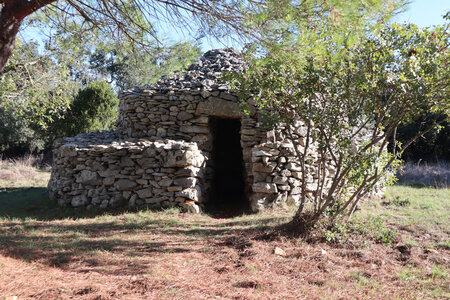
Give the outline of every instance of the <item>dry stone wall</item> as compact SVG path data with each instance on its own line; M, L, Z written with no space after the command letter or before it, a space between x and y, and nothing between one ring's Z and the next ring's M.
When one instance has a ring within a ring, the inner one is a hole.
M72 138L59 139L55 142L54 161L51 179L49 183L49 190L51 198L56 199L60 205L67 205L75 207L86 206L97 206L101 208L113 207L126 205L130 207L155 206L169 207L174 205L178 205L197 213L204 199L201 189L203 178L203 168L208 158L198 148L196 144L179 141L152 139L130 139L126 141L119 141L115 132L105 132L82 134Z

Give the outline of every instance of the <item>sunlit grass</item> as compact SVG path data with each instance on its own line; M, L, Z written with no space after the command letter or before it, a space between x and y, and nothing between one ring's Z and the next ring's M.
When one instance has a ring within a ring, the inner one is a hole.
M450 189L421 188L405 186L392 186L387 189L384 200L380 201L367 201L363 203L362 208L357 215L360 216L377 215L382 217L389 224L411 232L418 236L422 236L427 234L433 236L437 243L441 243L448 239L450 231ZM410 239L409 243L414 244L415 242Z

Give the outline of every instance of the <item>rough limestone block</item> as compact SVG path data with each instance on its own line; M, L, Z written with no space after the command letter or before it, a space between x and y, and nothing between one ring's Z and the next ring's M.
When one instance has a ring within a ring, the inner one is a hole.
M119 179L114 185L115 188L120 191L131 190L133 190L137 185L138 184L134 181L126 179Z
M89 203L87 196L86 198L86 195L79 195L74 197L73 197L71 201L71 205L75 207L83 206Z
M176 198L177 197L181 197L189 199L195 201L199 201L201 197L201 192L200 187L196 186L198 187L192 188L187 188L175 193Z
M318 184L316 183L308 183L306 186L306 190L310 192L316 191L318 187Z
M184 167L188 166L201 167L205 159L205 158L200 151L187 151L183 153L169 153L167 159L167 161L165 165L167 167Z
M254 183L252 186L252 188L253 192L258 193L264 193L273 194L277 193L277 185L273 183L267 183L262 182L258 183Z
M197 183L197 178L191 177L183 177L181 178L177 178L174 180L174 184L178 186L180 186L184 188L195 187Z
M184 188L180 186L169 186L171 187L167 187L167 191L172 192L177 192L182 190Z
M130 167L134 166L134 164L133 160L129 157L122 157L120 161L120 162L119 166L122 167Z
M175 172L175 176L184 177L200 177L202 176L202 172L200 168L191 166L189 166L178 170Z
M288 196L287 192L283 192L285 193L279 193L277 194L275 199L274 200L275 203L279 204L287 201Z
M280 184L284 185L288 183L288 177L275 176L273 179L273 183Z
M140 199L147 199L152 197L153 196L152 189L153 188L144 188L146 189L142 189L135 192L138 194L138 195Z
M72 157L77 156L77 151L76 153L75 147L78 145L74 144L65 144L59 148L59 151L61 151L61 156L64 157Z
M191 119L195 116L193 114L183 111L182 111L177 114L177 119L181 121L186 121Z
M267 156L267 157L271 157L273 155L265 151L261 150L256 150L252 152L252 155L256 157Z
M182 126L180 127L180 131L184 133L195 133L204 134L209 133L209 128L205 126L201 126L193 125L191 126Z
M79 183L89 185L100 185L102 182L101 178L98 176L97 172L93 172L88 170L82 170L76 177L76 182Z
M276 165L271 164L265 165L261 163L254 163L252 167L252 171L255 172L271 173L274 170L275 166Z
M287 164L286 167L288 170L293 171L297 171L297 172L301 171L301 166L299 164L290 162L290 163Z
M278 185L278 190L283 191L288 191L292 188L288 185Z
M241 114L238 103L224 100L220 98L214 97L209 97L207 101L201 102L197 105L196 115L201 115L203 114L217 117L228 118L240 118Z
M158 182L158 185L163 187L167 187L171 185L172 185L173 181L174 180L170 178L166 178L161 180Z
M297 187L292 188L290 192L291 195L297 195L301 193L301 186L297 186Z
M187 200L186 202L181 205L189 212L192 213L200 213L200 207L193 201Z
M257 212L265 208L270 204L273 199L273 196L268 194L262 193L253 193L250 197L250 202L251 208L253 212Z
M114 176L110 176L112 177L107 177L103 179L103 185L108 186L110 186L114 184L115 178Z

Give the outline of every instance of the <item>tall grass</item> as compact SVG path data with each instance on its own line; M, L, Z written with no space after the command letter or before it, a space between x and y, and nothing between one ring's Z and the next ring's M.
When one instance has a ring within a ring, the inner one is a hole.
M37 185L46 185L49 177L49 173L44 171L46 168L43 162L42 156L26 155L22 157L13 159L3 159L0 155L0 188L23 186L29 185L32 186Z
M410 185L425 186L429 186L439 188L448 188L450 185L450 163L445 161L441 161L436 163L431 163L423 162L419 162L415 163L410 162L406 163L402 169L398 172L397 176L400 184Z

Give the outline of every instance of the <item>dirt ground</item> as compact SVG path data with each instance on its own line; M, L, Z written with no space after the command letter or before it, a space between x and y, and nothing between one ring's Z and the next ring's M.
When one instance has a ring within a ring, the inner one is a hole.
M16 296L20 299L407 299L446 298L450 295L448 276L440 266L449 264L450 252L447 248L429 249L425 247L404 245L400 242L390 246L375 243L354 249L340 246L330 246L320 241L308 242L300 238L287 237L272 228L289 220L285 213L276 212L250 217L240 217L232 219L216 219L203 215L195 216L173 212L161 214L148 212L89 218L75 220L65 219L44 221L34 220L5 220L0 223L0 297Z
M16 164L4 163L0 167L0 299L82 299L414 299L450 299L450 190L401 187L390 187L384 200L369 203L361 210L359 230L368 234L330 232L324 239L319 230L313 238L295 237L281 230L295 212L295 208L286 207L232 218L215 218L204 214L196 215L181 213L177 210L128 212L100 212L63 209L47 198L45 186L50 174L30 168L31 163ZM375 216L385 220L381 227L372 221L363 223ZM389 235L391 231L395 232L395 238Z

